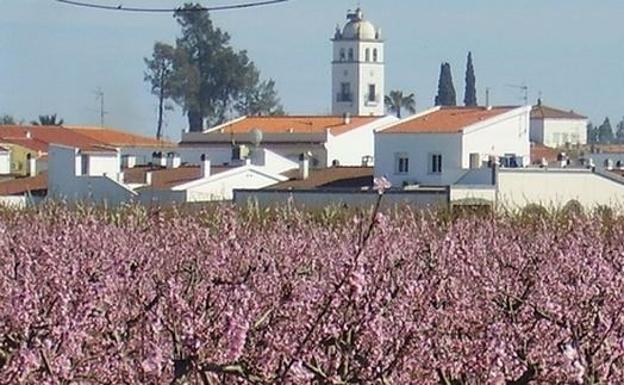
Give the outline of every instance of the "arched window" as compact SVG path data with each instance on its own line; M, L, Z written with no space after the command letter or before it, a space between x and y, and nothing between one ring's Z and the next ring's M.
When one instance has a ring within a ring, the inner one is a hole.
M368 62L370 61L370 49L368 48L366 48L365 53L365 61Z
M379 50L375 49L373 51L373 61L376 62L378 61L378 51Z
M343 48L340 49L339 60L341 61L345 61L346 57L345 49Z
M348 59L349 61L353 61L354 59L354 52L353 48L350 48L348 52Z

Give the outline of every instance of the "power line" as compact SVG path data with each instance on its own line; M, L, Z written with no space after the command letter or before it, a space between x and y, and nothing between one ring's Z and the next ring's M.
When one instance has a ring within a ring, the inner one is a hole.
M87 2L72 0L54 0L54 1L65 4L74 6L112 11L161 13L186 12L211 11L220 11L238 9L248 8L271 5L291 1L289 0L267 0L228 5L205 7L201 6L197 7L185 8L180 7L174 8L155 8L133 7L127 7L120 4L116 6L97 4Z

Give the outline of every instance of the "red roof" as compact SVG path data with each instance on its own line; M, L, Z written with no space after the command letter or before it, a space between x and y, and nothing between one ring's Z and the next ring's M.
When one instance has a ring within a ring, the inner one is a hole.
M405 119L379 133L457 133L462 132L467 127L513 110L518 107L442 107L434 111L423 115Z
M129 183L142 184L146 183L146 174L151 171L152 179L151 185L144 187L158 189L167 189L199 179L201 176L201 170L200 166L186 165L175 168L165 168L157 166L133 167L135 168L124 169L124 182ZM231 169L234 167L219 167L211 166L211 176Z
M530 150L530 154L531 164L540 164L543 158L549 163L557 161L557 158L560 152L559 150L541 145L536 144L532 144Z
M72 131L102 143L116 147L175 147L175 144L170 142L149 137L142 136L110 128L92 127L64 126Z
M40 140L32 138L27 138L0 138L0 142L5 144L9 144L16 145L26 148L33 151L42 152L47 152L48 144Z
M531 119L563 119L582 120L586 120L588 117L578 114L571 110L567 111L551 107L539 104L534 106L531 112Z
M39 193L47 191L47 173L43 173L33 177L19 178L6 181L0 182L0 196L17 195L21 195L29 192L34 193Z
M242 134L247 133L257 128L264 133L276 134L283 133L294 133L305 134L322 133L329 129L332 135L339 135L372 122L379 118L376 117L362 116L351 117L349 123L345 123L345 117L339 116L260 116L256 117L247 117L235 120L220 126L208 130L207 133L211 133L220 132L228 134Z
M266 189L304 189L327 188L356 188L371 187L373 184L373 174L374 169L371 167L354 167L336 167L316 169L311 169L307 179L301 179L299 175L299 170L288 171L282 175L289 177L289 180L269 187Z

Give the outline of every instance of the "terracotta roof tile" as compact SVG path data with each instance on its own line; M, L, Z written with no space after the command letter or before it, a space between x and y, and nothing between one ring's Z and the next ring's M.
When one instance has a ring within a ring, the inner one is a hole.
M12 180L0 182L0 196L21 195L29 192L34 193L42 193L47 191L47 173L43 173L33 177L17 178Z
M373 179L374 169L371 167L330 167L332 168L311 169L308 179L299 179L299 170L294 170L284 173L283 175L290 178L290 180L268 187L268 189L303 189L326 188L356 188L369 187L373 185Z
M573 119L584 120L588 118L573 111L567 111L543 105L537 105L532 108L531 114L531 119Z
M372 122L379 118L377 117L370 117L356 116L350 118L350 123L345 124L345 118L340 116L264 116L260 117L248 117L236 120L208 130L207 133L216 132L220 132L228 134L242 134L247 133L256 128L260 129L264 133L278 134L281 133L297 133L304 134L323 133L327 129L331 130L332 135L339 135Z
M457 133L462 132L464 128L510 111L518 107L494 107L490 109L483 107L441 107L440 109L427 114L406 119L378 133Z
M540 164L543 158L549 163L557 161L557 158L560 152L560 151L554 148L536 144L532 144L530 150L531 164Z
M128 169L124 169L124 182L128 184L144 184L146 180L146 173L152 172L152 184L149 186L145 186L145 188L159 189L169 189L179 185L201 178L201 170L200 166L186 165L176 168L165 168L157 166L153 166L137 167ZM218 174L229 170L233 167L219 167L211 166L211 175Z
M105 143L95 140L63 127L59 126L0 126L0 141L19 140L29 139L28 134L33 139L45 144L45 150L40 150L46 153L48 144L57 144L74 147L78 148L82 150L99 151L104 150L109 151L113 149ZM28 142L21 142L25 144Z
M48 149L48 144L40 140L32 138L0 138L0 143L17 145L28 149L34 151L45 153Z
M149 137L137 135L131 133L109 128L92 127L64 126L72 131L99 142L115 147L166 147L168 148L177 146L174 143Z

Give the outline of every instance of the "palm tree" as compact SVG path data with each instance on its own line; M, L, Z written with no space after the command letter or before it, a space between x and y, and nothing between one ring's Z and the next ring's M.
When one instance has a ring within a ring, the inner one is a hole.
M39 115L38 120L36 121L32 121L31 123L32 125L51 126L59 126L63 125L64 121L65 120L61 119L57 120L57 114L52 114L50 115Z
M416 105L414 92L408 95L404 95L403 91L393 90L395 91L390 91L389 95L385 96L385 104L387 109L391 112L396 114L397 118L401 118L402 113L403 109L412 114L416 112Z

